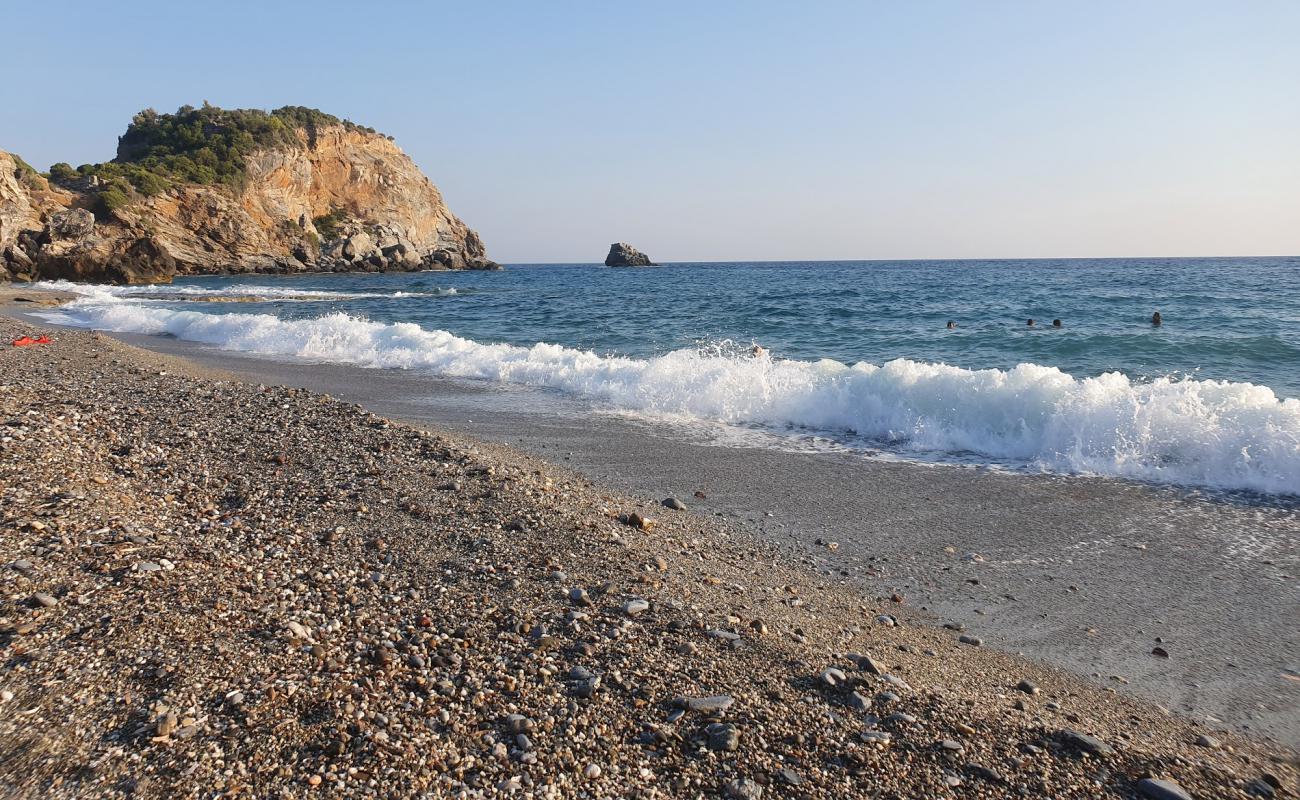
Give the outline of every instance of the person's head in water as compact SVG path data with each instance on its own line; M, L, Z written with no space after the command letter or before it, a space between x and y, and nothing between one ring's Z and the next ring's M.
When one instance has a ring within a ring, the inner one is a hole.
M956 329L957 325L955 321L949 320L946 325L946 329Z
M1160 326L1162 323L1162 318L1160 312L1156 310L1153 314L1151 318L1151 324L1154 326Z
M1052 327L1058 328L1062 327L1062 321L1059 319L1054 319L1052 322Z
M755 358L761 358L767 355L767 349L756 343L751 348L751 356Z
M1031 318L1027 319L1027 323L1026 324L1031 327L1035 325L1035 320Z

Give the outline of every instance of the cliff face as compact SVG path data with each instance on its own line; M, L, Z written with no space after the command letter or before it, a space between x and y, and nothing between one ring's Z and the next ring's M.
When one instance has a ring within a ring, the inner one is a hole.
M497 266L487 259L482 240L448 209L439 191L389 138L352 126L334 125L310 130L297 128L290 143L252 151L244 161L245 175L239 185L178 183L151 197L140 197L109 211L96 196L97 179L65 180L59 188L24 167L11 155L0 150L0 277L145 283L170 281L174 275L240 272L292 272L348 270L490 269Z

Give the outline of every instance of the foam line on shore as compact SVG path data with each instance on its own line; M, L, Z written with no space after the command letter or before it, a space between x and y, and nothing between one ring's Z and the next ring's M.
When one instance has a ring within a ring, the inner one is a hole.
M100 292L41 316L54 323L121 332L169 335L230 350L383 368L416 369L443 376L482 379L553 388L635 412L683 416L727 423L835 432L884 442L904 453L960 453L1020 463L1046 471L1114 476L1181 485L1278 494L1300 494L1300 399L1279 399L1270 388L1249 383L1163 378L1141 383L1116 372L1079 379L1052 367L1024 363L1008 370L978 370L900 359L883 364L795 361L680 350L648 359L608 356L546 343L525 347L476 341L409 323L377 323L337 312L308 320L283 320L267 314L212 314L134 302L127 296Z
M411 292L345 292L325 290L288 288L281 286L266 286L254 284L238 284L211 288L198 285L129 285L121 286L80 284L61 280L37 282L33 288L77 294L91 300L176 301L222 299L256 299L270 302L279 301L337 301L341 300L399 298L452 295L458 294L455 288L435 288L429 291Z

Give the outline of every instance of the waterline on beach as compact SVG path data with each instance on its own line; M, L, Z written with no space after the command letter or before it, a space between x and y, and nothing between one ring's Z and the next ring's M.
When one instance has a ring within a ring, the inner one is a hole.
M1281 494L1300 491L1300 400L1279 398L1270 388L1249 383L1164 377L1142 382L1115 372L1079 379L1055 367L1025 363L1009 369L969 369L900 358L880 364L749 357L743 347L711 346L680 349L648 358L608 355L542 342L529 347L478 341L413 323L378 322L339 312L299 320L258 313L209 313L131 299L130 294L77 287L89 296L43 317L51 322L120 332L161 334L241 352L381 368L411 369L446 377L479 379L554 389L623 411L753 427L780 433L823 433L847 447L866 443L896 454L931 458L957 454L1049 472L1111 476L1187 486Z

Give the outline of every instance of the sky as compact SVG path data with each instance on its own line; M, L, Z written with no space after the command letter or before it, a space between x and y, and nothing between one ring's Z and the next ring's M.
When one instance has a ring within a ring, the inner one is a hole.
M660 261L1256 255L1300 255L1300 3L1293 0L882 1L426 2L101 2L1 0L0 145L39 167L109 160L132 113L208 102L224 107L313 106L390 134L439 186L453 211L483 235L491 257L506 263L602 260L612 241L628 241Z

